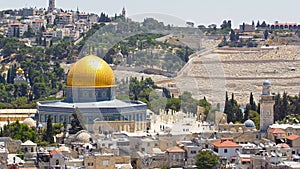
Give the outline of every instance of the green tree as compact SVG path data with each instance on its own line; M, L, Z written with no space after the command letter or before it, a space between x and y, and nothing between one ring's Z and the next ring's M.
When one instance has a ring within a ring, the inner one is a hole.
M244 114L243 114L241 109L237 106L236 105L234 110L235 116L235 123L238 122L243 122L244 116Z
M35 83L33 86L33 95L35 99L43 98L47 96L47 88L45 83Z
M297 98L297 100L295 106L296 106L295 110L295 114L299 115L300 113L300 91L299 94Z
M197 169L212 169L218 165L219 163L218 156L209 151L205 150L201 150L203 151L200 151L198 155L195 157L197 158L196 163Z
M54 141L53 137L54 135L54 131L52 123L52 117L50 114L47 119L47 125L46 130L44 134L43 140L49 142L49 143L53 143Z
M231 29L230 34L230 41L232 42L238 40L236 38L236 34L233 29Z
M63 132L63 124L59 123L55 124L52 125L53 129L54 136Z
M226 95L225 106L224 113L227 114L227 121L228 123L232 122L234 123L238 121L238 122L242 122L244 118L243 114L240 109L240 106L234 98L234 94L232 92L232 97L229 101L228 98L228 96L226 92Z
M262 28L266 28L267 26L266 22L264 20L260 26Z
M227 114L228 114L229 109L228 111L229 106L228 108L229 105L228 102L229 102L228 93L226 90L225 100L224 113Z
M283 95L282 100L282 104L280 106L280 120L282 120L288 115L290 114L288 114L289 110L289 107L288 96L286 92L284 92Z
M250 111L251 109L251 105L249 104L247 104L244 112L244 121L248 120L249 118Z
M276 121L280 121L281 117L281 109L282 99L280 93L278 93L275 97L274 112L274 120Z
M266 29L264 32L264 39L267 40L269 36L269 31Z
M167 98L165 97L160 96L155 92L151 92L149 97L150 97L151 110L157 114L159 113L159 110L161 110L165 109L165 107L167 103Z
M260 21L258 19L256 26L258 29L260 26Z
M72 114L71 127L69 130L70 135L71 134L75 134L79 131L83 130L84 128L84 126L82 114L77 107Z
M181 104L181 100L178 98L170 98L172 99L168 99L167 102L165 110L168 111L169 109L173 111L178 112L180 109Z
M204 99L199 100L199 106L203 107L204 109L204 113L206 118L207 117L210 111L212 106L211 107L211 103L209 103L206 99L206 97L202 98Z
M249 119L250 119L255 123L256 129L259 129L260 127L260 115L255 111L251 110L249 111L250 115L249 113Z
M256 103L255 103L252 92L251 91L250 96L249 102L251 106L251 110L256 111L257 111Z
M9 125L4 125L2 130L3 136L8 137L10 137L15 140L21 140L23 142L30 140L34 142L36 137L36 133L34 129L29 127L25 124L22 124L18 122L20 121L16 121L16 122L8 124Z
M197 113L197 106L199 105L199 101L195 100L197 99L192 98L192 94L190 92L186 92L186 91L180 96L179 97L180 101L181 99L181 110L184 112L191 112L195 114Z

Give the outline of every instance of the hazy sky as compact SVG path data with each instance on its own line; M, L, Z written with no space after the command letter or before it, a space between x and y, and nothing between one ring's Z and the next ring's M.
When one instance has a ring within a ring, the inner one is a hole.
M104 12L110 15L121 12L123 6L126 8L128 17L135 15L135 18L140 18L140 16L147 17L152 17L154 12L157 19L161 19L162 21L175 22L174 24L178 24L179 22L192 21L197 25L202 24L207 25L212 23L216 23L219 26L224 19L231 19L234 26L236 26L244 21L251 23L253 19L256 23L257 20L265 20L269 23L272 23L276 20L283 22L300 22L300 16L298 13L300 4L300 0L287 0L283 1L275 0L248 0L250 1L236 0L105 0L56 0L56 7L66 9L76 10L77 6L79 7L80 11L91 12L99 14L100 12ZM48 7L48 0L0 0L0 9L7 9L29 7Z

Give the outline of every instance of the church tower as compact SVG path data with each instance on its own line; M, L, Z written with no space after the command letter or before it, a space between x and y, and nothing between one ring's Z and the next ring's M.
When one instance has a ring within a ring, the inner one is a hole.
M271 84L267 79L263 84L262 95L261 93L260 100L260 131L262 132L266 132L268 128L268 127L274 123L274 109L273 107L275 103L274 95L272 95L270 91L271 85Z
M55 9L55 0L49 0L49 2L48 11L51 12Z
M126 18L124 17L126 17L126 12L125 7L123 7L122 12L122 17Z

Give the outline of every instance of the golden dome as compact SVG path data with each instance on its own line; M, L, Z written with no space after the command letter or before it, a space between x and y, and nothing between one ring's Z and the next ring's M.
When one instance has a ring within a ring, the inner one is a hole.
M16 72L18 74L24 74L24 73L23 69L19 68L18 68Z
M73 65L69 71L67 78L67 87L69 88L73 87L80 88L99 88L114 87L115 85L115 81L114 74L110 66L102 59L97 56L93 55L89 55L84 57L78 61Z

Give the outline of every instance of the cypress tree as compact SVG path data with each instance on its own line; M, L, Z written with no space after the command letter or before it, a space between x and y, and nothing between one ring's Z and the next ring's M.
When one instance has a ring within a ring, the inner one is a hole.
M234 100L235 102L234 97L234 93L232 93L231 104L231 106L234 106Z
M248 120L249 118L250 111L251 109L251 105L249 104L247 104L244 112L244 121Z
M80 112L77 107L72 114L71 127L69 131L70 134L75 134L79 131L83 130L84 129L83 126L85 124L81 124L83 123L79 121L84 119L81 119L83 118L79 116L81 116L81 112Z
M226 91L225 101L224 112L226 114L228 114L228 92Z
M295 112L295 114L299 115L300 113L300 91L299 94L297 98Z
M260 103L258 103L257 110L258 114L260 114Z
M282 102L280 94L278 93L275 97L274 112L274 120L276 121L280 120L281 108L281 102Z
M9 68L7 74L7 78L6 81L7 79L7 84L10 84L11 82L11 68Z
M250 94L250 98L249 102L251 106L251 110L256 111L257 111L256 103L255 103L252 92Z
M46 131L44 136L44 140L50 143L53 143L54 142L53 138L54 132L52 124L52 117L53 116L49 115L47 121L47 126Z
M238 107L240 106L235 106L234 111L235 122L238 122L236 121L241 122L244 120L244 116L240 108Z
M283 120L288 114L289 105L288 100L287 94L285 91L283 94L282 104L280 108L281 112L280 110L280 120Z

